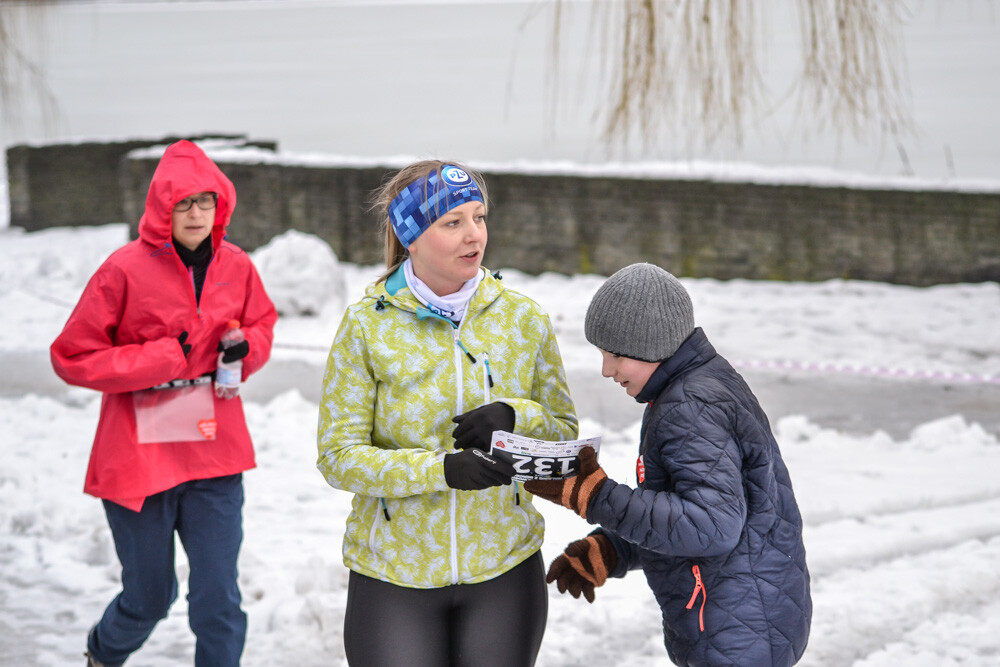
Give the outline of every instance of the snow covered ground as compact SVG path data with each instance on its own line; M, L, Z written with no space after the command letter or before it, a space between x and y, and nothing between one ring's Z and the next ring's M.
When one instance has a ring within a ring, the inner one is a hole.
M718 349L740 367L770 414L804 514L816 609L804 666L1000 666L1000 542L1000 286L995 283L915 288L860 282L791 283L688 280L698 320ZM358 155L447 155L477 161L602 160L590 119L596 87L564 98L556 115L545 107L548 16L525 17L533 2L261 0L255 2L51 3L24 27L29 53L43 65L54 108L39 108L30 95L12 122L0 124L0 146L26 141L232 131L278 140L285 150ZM48 666L81 665L85 634L118 589L118 567L100 503L80 492L100 397L64 385L51 373L47 350L93 269L128 236L124 225L32 233L8 228L6 181L0 178L0 627L0 665ZM344 665L341 635L346 577L339 546L350 497L328 487L314 467L316 413L322 364L344 304L356 297L378 269L339 264L317 240L292 234L253 254L272 295L290 310L312 308L317 315L282 317L272 361L243 389L259 467L248 473L241 580L250 627L244 665ZM752 131L743 149L690 154L680 146L658 145L633 157L747 160L758 165L819 166L896 176L906 161L919 178L995 178L998 29L992 2L963 3L911 2L905 39L919 140L903 142L908 158L866 137L843 145L823 136L804 142L791 129L789 104ZM553 315L582 422L582 435L603 435L602 462L614 478L632 483L639 407L599 373L599 356L583 339L582 317L601 276L527 275L504 270L507 283L535 298ZM597 665L666 666L657 610L641 574L606 584L593 606L553 592L539 666ZM182 593L172 612L130 664L151 667L191 664L194 649ZM566 13L568 32L561 90L577 89L595 69L578 40L586 33L586 12ZM456 52L476 72L477 94L441 121L441 82L452 76ZM589 528L571 514L546 503L546 561ZM770 35L772 93L783 94L794 50L794 30ZM405 84L406 108L381 103L385 89L400 85L399 66L419 52L427 67Z
M1000 397L1000 334L995 326L1000 288L996 283L915 288L858 282L791 283L684 280L693 296L697 321L724 354L743 368L769 410L803 511L815 609L810 645L801 664L818 666L999 665L1000 652L1000 429L995 408ZM56 229L29 234L15 228L0 229L0 357L4 368L0 388L0 664L57 666L79 664L86 633L118 588L118 567L100 503L80 491L100 402L97 393L62 386L47 366L47 350L92 271L107 254L128 239L125 224L94 228ZM241 560L241 584L250 625L244 665L343 665L342 628L347 576L339 554L350 495L329 488L314 467L319 372L344 304L356 298L379 268L341 264L316 238L292 232L253 254L278 305L292 312L312 308L314 316L288 315L279 321L272 364L246 384L247 413L258 454L258 468L246 474L246 535ZM599 355L583 339L582 319L589 299L603 277L504 272L507 283L538 300L553 316L582 420L581 436L603 435L602 460L611 477L633 483L639 408L599 372ZM551 591L549 620L539 665L667 665L656 605L639 572L601 588L594 606ZM193 649L183 592L177 604L131 663L153 667L192 663ZM545 502L547 561L589 528L582 520ZM908 412L900 406L918 396L927 408ZM302 273L327 276L327 282L302 280ZM840 405L840 422L829 416Z

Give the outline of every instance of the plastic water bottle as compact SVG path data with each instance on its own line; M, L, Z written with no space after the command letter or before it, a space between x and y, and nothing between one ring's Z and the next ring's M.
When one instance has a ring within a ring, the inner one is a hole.
M215 393L219 398L230 399L237 397L242 378L242 359L227 363L222 361L225 352L220 352L217 365L215 385ZM238 320L229 320L227 328L221 338L222 350L244 341L244 336Z

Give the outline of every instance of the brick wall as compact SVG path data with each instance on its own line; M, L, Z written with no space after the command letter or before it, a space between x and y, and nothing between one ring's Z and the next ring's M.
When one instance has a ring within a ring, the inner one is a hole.
M167 137L101 142L83 142L67 144L19 145L9 147L6 152L10 205L10 224L32 231L50 227L103 224L126 221L124 195L120 182L119 168L127 153L140 148L171 143L180 137ZM251 142L241 135L210 134L197 137L184 137L198 140L210 138L242 146L252 145L275 149L275 142Z
M515 268L533 274L548 272L609 274L630 262L649 261L685 277L823 281L832 278L875 280L916 285L1000 280L1000 187L978 191L740 182L696 178L621 177L570 173L515 173L484 169L493 205L489 216L490 241L484 263L491 268ZM343 261L369 264L382 261L382 242L375 217L366 211L370 194L398 165L305 164L271 151L208 151L237 187L238 205L230 226L230 240L251 251L290 228L323 237ZM71 173L50 157L44 162L49 192L65 193L41 204L29 193L27 203L33 227L18 222L24 208L23 187L16 180L38 182L38 163L21 157L30 177L11 169L12 223L36 229L40 219L53 224L100 224L113 220L129 220L134 234L157 158L155 151L126 151L114 169L74 166ZM114 193L107 172L112 171L121 195L119 212L101 209L95 221L80 220L84 192ZM109 164L114 161L101 145L86 146ZM20 214L15 216L15 191Z

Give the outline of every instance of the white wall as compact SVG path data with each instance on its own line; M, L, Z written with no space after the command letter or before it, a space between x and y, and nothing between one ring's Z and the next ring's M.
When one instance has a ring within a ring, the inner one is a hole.
M31 96L14 103L17 114L0 125L0 143L75 138L153 136L179 132L234 132L277 140L285 151L368 156L448 156L469 161L554 160L597 162L608 160L591 113L603 91L597 84L599 50L586 44L590 14L586 2L566 2L558 106L554 115L546 101L551 1L260 0L217 2L72 2L46 6L14 26L27 41L27 50L41 65L54 105L45 112ZM997 178L1000 159L1000 135L991 124L1000 95L1000 37L995 0L909 0L910 17L904 32L914 116L921 134L902 145L917 178ZM811 119L789 100L747 137L744 147L689 151L684 136L667 137L657 144L632 148L624 160L706 159L772 165L811 165L882 175L900 175L904 165L894 144L880 144L876 134L839 143L832 137L801 138ZM797 34L774 7L788 11L793 1L757 3L759 16L768 18L764 75L776 101L787 91L798 56Z

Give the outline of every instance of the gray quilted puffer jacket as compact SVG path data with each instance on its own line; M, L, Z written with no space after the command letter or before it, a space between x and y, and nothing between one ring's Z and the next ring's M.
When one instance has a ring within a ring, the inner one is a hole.
M802 656L808 637L812 609L809 578L802 539L802 522L788 474L766 417L744 379L715 350L699 327L670 358L658 367L636 400L649 403L643 419L637 472L640 483L638 490L608 479L589 505L588 520L611 539L619 559L612 576L623 577L628 570L642 568L661 608L666 648L671 659L678 665L792 665Z

